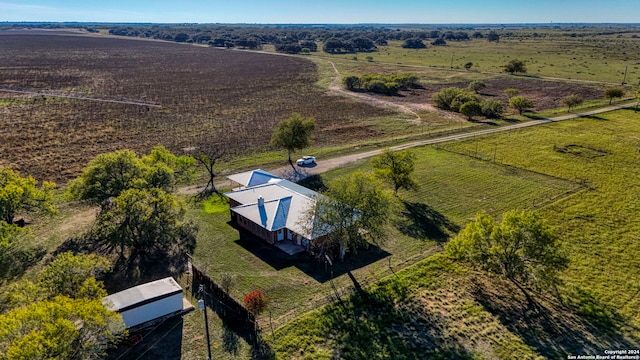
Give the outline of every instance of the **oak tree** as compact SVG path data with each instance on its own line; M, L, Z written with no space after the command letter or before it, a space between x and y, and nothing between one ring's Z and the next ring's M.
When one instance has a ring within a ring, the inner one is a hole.
M53 202L53 191L57 185L53 182L45 181L38 187L38 181L30 176L22 177L18 172L14 171L10 168L0 166L0 221L4 221L8 224L13 224L15 216L22 212L33 212L56 213L57 210Z
M622 98L624 95L624 90L619 88L608 88L604 90L605 97L609 99L609 104L612 104L613 99L616 98Z
M309 233L318 232L326 235L324 242L318 245L322 247L322 253L338 246L340 260L344 260L347 249L356 252L359 248L368 247L369 243L379 244L384 242L386 234L386 226L391 219L394 212L395 204L393 193L385 188L381 180L371 173L357 172L348 176L340 177L329 183L327 191L316 200L315 206L308 211L304 225L309 227Z
M482 104L476 101L470 101L461 105L459 111L462 114L466 116L468 120L473 120L473 117L482 115Z
M532 285L540 287L548 285L555 285L558 281L558 274L567 267L568 261L557 237L546 224L535 213L528 211L510 211L502 215L502 221L498 224L489 214L481 213L470 223L452 240L446 246L446 252L451 256L457 259L469 262L473 266L505 277L518 285Z
M97 223L91 235L97 241L106 245L112 250L117 250L121 259L127 259L129 267L138 260L152 260L194 246L197 229L191 222L181 222L185 212L184 205L173 195L165 192L160 189L153 189L128 189L115 198L109 206L104 208L97 217Z
M509 101L509 105L516 109L519 113L521 116L524 111L525 111L534 107L534 102L531 100L522 96L513 96Z
M383 179L389 181L394 187L394 192L397 195L399 189L413 190L418 188L418 183L411 177L415 169L415 154L410 150L396 151L396 152L386 149L386 150L372 159L372 165L376 174Z
M572 108L581 104L585 101L584 100L582 96L578 94L572 94L567 96L562 99L562 103L569 109L566 111L570 112Z
M148 189L157 188L167 191L172 191L177 181L187 181L193 177L192 167L195 161L189 157L177 157L169 152L164 147L158 146L153 149L150 154L141 158L134 152L130 150L123 150L97 155L83 170L81 175L69 184L67 194L72 198L94 202L105 206L107 200L117 197L123 192L129 189Z
M104 359L105 351L126 335L124 324L120 315L106 309L101 300L106 294L103 284L94 278L109 267L108 261L95 255L75 255L65 253L58 256L38 274L36 283L26 280L13 283L7 287L2 295L2 308L5 312L0 315L0 359Z
M309 146L311 142L311 135L315 127L315 120L312 118L306 118L298 113L293 113L292 116L278 123L272 135L271 141L271 145L277 148L283 148L287 150L288 154L288 162L293 166L291 155L293 151L303 149Z

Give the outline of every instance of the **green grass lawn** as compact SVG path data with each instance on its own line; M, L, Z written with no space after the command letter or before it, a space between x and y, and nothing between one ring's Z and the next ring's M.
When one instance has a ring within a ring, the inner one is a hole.
M563 275L562 302L550 296L534 296L542 307L534 311L529 307L521 292L508 282L468 270L439 255L434 256L407 269L341 304L334 304L307 315L279 329L271 345L281 358L329 359L338 354L345 358L395 359L440 358L564 358L568 355L602 354L603 349L636 348L640 345L639 287L636 272L640 269L639 214L640 170L637 165L640 144L638 134L640 115L630 110L622 110L597 117L563 122L446 145L449 150L492 159L505 164L551 175L557 181L577 181L590 188L553 201L538 211L553 226L566 244L571 262L569 269ZM474 182L469 180L450 187L452 193L462 193ZM494 165L494 183L499 184L500 165ZM518 205L517 201L504 207L526 207L527 200ZM435 207L437 195L428 195ZM432 191L450 190L441 186Z
M640 244L638 235L640 228L638 217L640 209L640 169L637 165L640 155L640 139L637 134L640 127L640 114L630 110L621 110L596 117L552 124L534 129L508 133L478 140L480 148L490 148L493 143L500 143L499 158L502 162L564 178L582 181L592 186L593 190L579 193L545 208L541 212L565 239L570 250L571 266L565 275L568 288L575 286L585 287L597 298L619 310L621 314L629 317L629 325L635 328L634 333L639 336L640 317L636 310L640 304L640 300L636 295L640 289L640 284L635 274L640 267ZM474 143L447 144L450 148L464 152L474 152Z

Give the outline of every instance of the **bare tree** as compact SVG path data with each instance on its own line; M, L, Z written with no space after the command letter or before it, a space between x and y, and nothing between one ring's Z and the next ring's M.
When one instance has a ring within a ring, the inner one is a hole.
M203 189L195 198L204 199L215 193L216 194L220 194L215 185L215 179L217 175L215 168L216 163L226 155L225 147L215 144L209 143L205 143L194 147L191 154L197 162L203 166L207 170L208 180L206 185Z

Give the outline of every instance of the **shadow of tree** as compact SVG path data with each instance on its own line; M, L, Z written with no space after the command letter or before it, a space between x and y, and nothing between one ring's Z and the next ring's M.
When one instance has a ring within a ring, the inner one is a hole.
M108 353L106 360L132 360L143 359L166 360L180 360L182 357L182 344L184 329L183 317L176 317L167 320L157 326L146 328L135 332L142 335L142 341L134 345L123 342L119 346Z
M21 243L19 246L7 249L8 248L3 248L4 253L0 253L0 285L5 281L9 280L12 281L22 276L27 269L37 264L47 253L46 248L39 246L23 246Z
M373 290L365 289L343 302L330 306L323 310L321 316L323 320L321 332L326 334L335 345L334 353L336 358L357 359L472 359L473 357L462 345L444 334L444 326L435 314L428 312L416 302L400 302L386 289L378 288Z
M345 262L335 262L332 269L324 262L324 258L320 260L305 252L294 255L289 255L277 248L254 236L250 233L236 226L240 234L240 238L234 242L257 257L262 261L278 271L292 266L297 268L320 283L328 282L331 278L331 269L333 272L333 276L337 277L346 273L366 266L379 261L391 255L390 253L379 247L370 244L368 248L359 250L357 254L348 254Z
M324 182L322 176L318 174L314 174L307 177L299 181L298 180L298 184L314 191L318 192L322 192L327 190L326 184Z
M522 116L523 116L530 119L535 120L545 120L546 118L547 117L540 116L533 113L523 113Z
M472 289L472 296L488 311L496 316L501 323L539 353L547 358L565 358L569 355L584 354L601 354L603 349L614 349L637 348L640 343L637 339L625 338L619 331L623 319L616 311L599 302L590 294L582 290L577 290L570 305L562 305L555 299L543 298L539 295L528 294L537 303L533 308L522 292L509 282L494 279L491 285L476 280Z
M222 344L223 350L228 353L232 355L237 356L239 351L239 340L240 340L239 336L235 333L227 326L223 324Z
M494 121L486 119L481 120L477 119L472 119L467 121L476 124L481 124L493 126L498 126L498 123Z
M600 116L594 115L585 115L587 116L582 116L580 117L594 120L606 121L608 120Z
M400 219L395 224L396 228L405 235L422 240L430 239L442 242L446 241L452 233L456 233L460 230L460 226L454 223L442 214L424 203L418 203L403 201L404 210L402 211Z
M111 259L113 265L112 270L101 279L109 293L117 292L136 285L170 276L177 277L183 272L187 264L187 254L192 253L195 248L195 238L187 237L182 241L177 242L166 248L156 248L141 252L132 260L120 257L109 247L103 243L96 240L90 232L82 236L66 239L53 253L54 257L64 252L70 252L76 254L97 254L105 256Z

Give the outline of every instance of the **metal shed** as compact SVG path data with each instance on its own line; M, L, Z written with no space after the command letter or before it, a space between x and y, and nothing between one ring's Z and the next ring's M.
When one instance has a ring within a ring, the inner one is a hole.
M166 278L143 284L109 295L103 299L103 304L109 309L120 313L127 328L131 328L159 318L179 313L183 311L183 298L181 286L171 277Z

